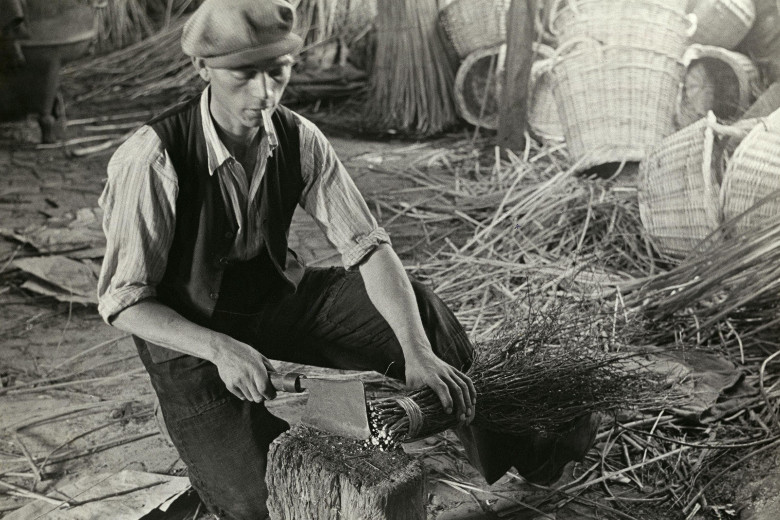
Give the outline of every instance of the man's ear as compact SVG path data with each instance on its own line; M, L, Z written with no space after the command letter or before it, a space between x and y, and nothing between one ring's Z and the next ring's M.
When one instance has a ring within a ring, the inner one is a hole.
M203 58L199 57L192 57L192 63L195 68L200 76L204 81L209 82L210 80L210 71L207 67Z

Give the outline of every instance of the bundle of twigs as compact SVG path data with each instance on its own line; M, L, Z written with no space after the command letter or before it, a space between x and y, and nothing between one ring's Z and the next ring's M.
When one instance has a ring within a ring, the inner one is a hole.
M745 363L746 350L763 357L777 351L780 346L780 235L780 218L771 218L747 231L735 232L741 220L750 217L751 213L759 209L760 205L724 225L700 244L699 248L675 268L651 277L636 280L622 286L627 306L645 313L660 324L657 333L658 340L668 342L689 340L699 345L719 345L737 353L741 362ZM776 204L780 193L775 193L765 199L764 203Z
M437 28L438 13L437 0L380 0L377 4L376 31L376 49L369 87L370 94L365 107L367 117L376 128L414 134L427 135L436 133L453 124L457 119L453 95L453 88L455 73Z
M512 314L512 327L506 327L496 338L479 345L477 358L467 372L477 391L474 425L493 431L520 435L535 431L550 435L563 433L577 418L593 412L608 413L641 407L662 408L670 404L670 396L661 391L663 382L656 375L644 370L640 356L625 350L627 342L637 334L636 325L627 323L619 315L603 316L585 300L575 301L568 297L546 297L542 295L531 295L519 315ZM369 400L368 407L374 435L370 443L383 447L433 435L457 424L457 416L444 412L437 395L427 388L403 395ZM605 318L611 322L608 330L604 325Z

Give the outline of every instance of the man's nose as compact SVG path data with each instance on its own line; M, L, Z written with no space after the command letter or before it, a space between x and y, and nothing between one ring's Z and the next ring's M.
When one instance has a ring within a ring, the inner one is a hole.
M257 97L263 99L269 98L272 92L272 81L268 74L265 72L258 71L251 80L252 88L252 93Z

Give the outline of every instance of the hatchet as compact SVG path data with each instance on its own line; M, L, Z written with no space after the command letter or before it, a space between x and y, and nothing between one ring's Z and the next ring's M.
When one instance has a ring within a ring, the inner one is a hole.
M284 374L269 371L269 377L272 385L278 391L297 393L308 391L309 395L305 410L301 421L305 424L342 436L363 440L371 436L368 418L364 384L359 380L337 380L310 378L303 374L292 372Z

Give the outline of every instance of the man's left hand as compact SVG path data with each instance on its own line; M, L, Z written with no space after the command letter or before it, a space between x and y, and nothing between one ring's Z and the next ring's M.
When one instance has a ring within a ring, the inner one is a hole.
M407 358L405 372L407 388L420 388L426 386L432 389L438 396L446 413L451 414L454 410L458 415L458 419L461 424L470 424L473 419L476 402L476 391L470 378L438 357L427 348L428 352L415 354L411 359Z

